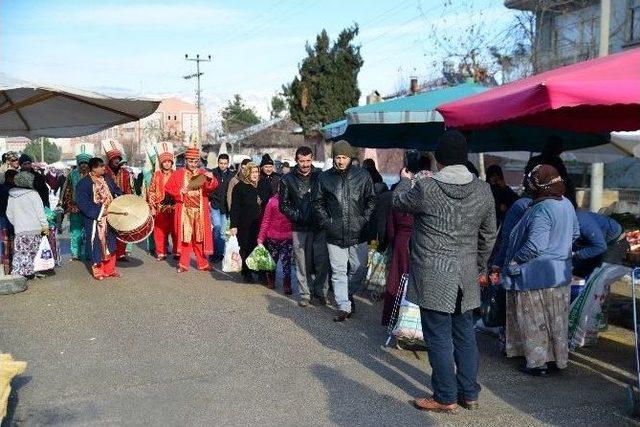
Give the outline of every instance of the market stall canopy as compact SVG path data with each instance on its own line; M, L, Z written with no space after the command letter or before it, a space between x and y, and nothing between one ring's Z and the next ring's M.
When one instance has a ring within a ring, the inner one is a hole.
M326 139L339 139L339 137L345 133L347 126L347 120L344 119L339 121L328 124L321 128L321 132L322 132Z
M566 151L561 154L561 158L566 161L574 161L582 163L595 163L593 162L612 163L628 157L640 157L640 131L635 131L631 132L615 132L611 133L611 142L607 144L575 150ZM530 157L536 153L525 151L511 151L507 152L488 152L487 154L513 160L528 161Z
M160 102L155 100L114 98L91 92L57 86L34 83L16 79L0 73L0 136L21 136L33 139L39 137L72 137L88 135L116 125L138 120L152 114L157 108Z
M346 109L346 130L344 120L327 125L322 130L328 140L347 139L353 146L372 148L393 148L416 149L427 151L434 150L437 139L445 130L443 118L435 108L444 103L487 92L488 88L474 83L467 83L457 86L432 90L428 92L374 104ZM544 128L518 125L506 125L476 132L466 132L471 152L504 151L540 151L550 137L559 138L567 149L575 149L608 143L608 136L601 134L588 134Z
M517 124L582 132L630 131L640 129L640 48L556 69L494 88L483 93L439 106L437 110L442 114L448 127L464 130L484 129L504 124Z
M427 92L378 103L355 107L346 110L346 119L326 126L322 129L326 138L332 140L345 139L355 146L373 148L413 148L426 150L425 144L436 139L444 130L443 118L435 109L439 104L486 91L486 87L473 83L467 83L457 86L438 89Z

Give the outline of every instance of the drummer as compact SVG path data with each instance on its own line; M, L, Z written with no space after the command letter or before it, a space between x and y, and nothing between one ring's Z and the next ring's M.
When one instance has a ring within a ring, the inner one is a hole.
M133 194L132 176L127 168L123 167L126 162L123 159L123 149L121 144L115 140L110 139L103 141L103 148L107 157L108 165L105 169L105 174L110 177L123 194ZM116 243L116 256L119 261L128 261L127 255L131 248L119 240Z
M105 175L105 165L102 159L95 157L89 161L89 175L81 179L76 186L76 200L78 208L84 218L84 225L85 247L90 249L90 257L92 264L92 273L95 280L102 280L107 277L121 277L115 268L116 260L116 237L114 232L107 223L107 207L115 197L123 194L110 177Z
M218 184L212 173L200 168L200 155L198 147L193 145L185 152L186 167L175 171L167 182L165 188L165 192L174 198L176 205L174 223L180 257L177 270L179 273L188 271L189 267L191 250L195 253L198 269L202 271L211 271L212 269L207 260L208 256L213 254L213 245L211 229L210 208L208 200L209 194L215 190ZM190 181L204 175L203 183L193 189L188 189Z

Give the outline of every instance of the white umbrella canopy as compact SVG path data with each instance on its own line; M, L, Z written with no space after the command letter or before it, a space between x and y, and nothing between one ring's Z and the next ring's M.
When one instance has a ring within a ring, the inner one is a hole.
M583 163L595 163L599 162L606 163L612 163L621 159L635 156L640 158L640 131L632 131L628 132L611 132L611 142L603 145L574 150L566 151L561 154L561 158L566 161L575 161ZM527 161L534 153L523 151L516 151L512 152L490 152L485 154L515 160Z
M159 100L114 98L96 93L52 85L46 85L15 79L0 72L0 136L22 136L32 139L40 137L62 138L88 135L116 125L138 120L152 114L158 108Z

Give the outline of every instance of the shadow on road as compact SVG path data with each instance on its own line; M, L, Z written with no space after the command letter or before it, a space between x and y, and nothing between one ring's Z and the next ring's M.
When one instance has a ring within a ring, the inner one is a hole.
M389 352L382 349L382 345L386 337L381 328L374 328L366 319L378 316L378 311L358 303L358 312L355 317L344 323L334 323L331 319L334 314L333 310L312 308L301 309L288 303L284 305L281 298L274 296L267 296L269 313L288 319L307 332L325 347L338 351L348 356L380 377L399 388L411 396L421 396L425 394L424 389L416 386L415 381L421 384L430 383L430 378L425 372L398 358Z
M11 391L8 399L7 414L0 425L0 427L7 427L12 426L17 424L19 420L14 420L15 411L19 401L19 393L21 388L28 384L31 380L31 376L20 375L14 378L11 382Z

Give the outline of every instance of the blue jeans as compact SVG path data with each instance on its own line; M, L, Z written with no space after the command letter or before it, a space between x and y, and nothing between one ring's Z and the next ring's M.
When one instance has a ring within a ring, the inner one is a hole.
M468 400L477 400L481 388L477 381L477 377L479 362L479 355L476 340L473 319L471 310L461 313L460 308L462 294L459 289L456 309L453 314L421 308L421 319L423 332L432 371L431 379L434 400L442 404L451 404L457 402L458 396Z
M220 209L211 209L211 220L213 228L214 256L218 257L222 257L224 255L225 245L225 241L222 236L222 232L225 230L226 226L227 218L226 214L221 213Z

